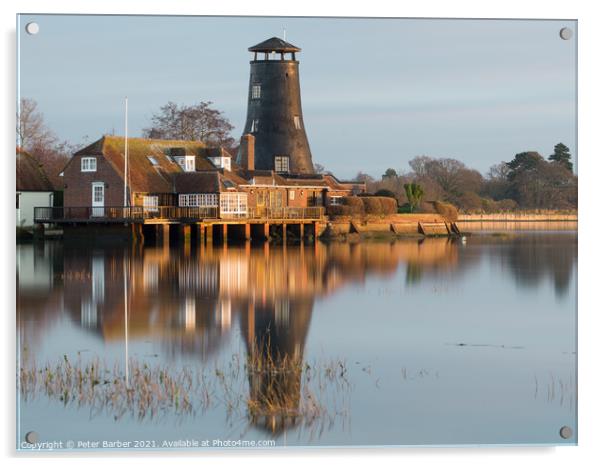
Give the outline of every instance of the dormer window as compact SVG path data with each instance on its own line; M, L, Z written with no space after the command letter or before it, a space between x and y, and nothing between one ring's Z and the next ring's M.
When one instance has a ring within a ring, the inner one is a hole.
M252 85L251 94L251 98L254 100L260 99L261 95L261 85L259 84L254 84Z
M274 161L274 170L279 173L288 173L289 171L289 156L275 156Z
M81 172L96 172L97 170L97 161L96 157L82 157L81 162Z
M184 156L179 156L174 158L177 162L185 172L191 172L195 171L195 156L191 155L188 155Z
M216 168L221 168L228 171L231 171L231 158L229 157L225 157L221 156L223 157L209 157L209 159L213 164Z

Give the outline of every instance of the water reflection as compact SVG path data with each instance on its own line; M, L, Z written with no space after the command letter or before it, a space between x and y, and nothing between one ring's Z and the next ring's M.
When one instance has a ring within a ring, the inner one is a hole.
M470 237L467 244L446 238L378 243L338 244L297 247L220 248L183 251L157 248L132 249L112 248L83 250L56 243L47 243L41 246L19 245L17 253L17 308L22 328L36 321L27 334L29 340L36 341L33 334L43 334L46 327L65 312L77 325L107 342L123 340L125 315L124 287L127 282L129 338L162 339L171 354L189 353L204 358L219 347L220 342L238 319L248 342L268 331L285 353L300 351L310 323L314 300L321 299L347 286L364 283L369 276L389 277L405 266L406 285L413 286L429 278L446 275L451 281L483 260L495 262L522 287L533 288L549 280L559 294L565 293L575 270L577 251L577 235L561 233Z
M47 243L41 246L19 246L17 250L17 311L21 343L31 348L41 345L50 327L65 317L88 335L106 344L139 341L153 341L160 345L162 359L169 361L191 359L205 361L216 355L234 330L239 331L245 344L250 416L253 424L264 430L279 432L294 424L299 416L305 347L316 302L351 286L359 286L371 278L390 278L405 268L405 287L413 287L442 275L452 281L484 261L495 263L520 286L534 289L550 281L559 295L566 293L575 270L577 251L576 235L569 233L469 237L467 242L444 238L376 243L339 244L286 247L196 248L180 250L157 248L126 249L118 248L79 249L58 243ZM335 333L343 327L328 330Z

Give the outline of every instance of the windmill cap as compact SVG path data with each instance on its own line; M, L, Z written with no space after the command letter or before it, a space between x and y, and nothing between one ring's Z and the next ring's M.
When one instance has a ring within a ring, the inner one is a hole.
M248 50L252 52L273 52L286 53L299 52L302 50L300 48L281 39L276 37L273 37L251 47L250 46Z

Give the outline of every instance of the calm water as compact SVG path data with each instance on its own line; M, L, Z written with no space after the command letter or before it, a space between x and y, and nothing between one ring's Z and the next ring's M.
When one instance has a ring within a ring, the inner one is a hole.
M396 242L299 246L216 247L212 249L161 249L78 248L59 243L17 246L17 319L22 367L60 365L64 358L83 364L96 359L119 373L129 360L129 378L136 369L163 367L175 373L201 374L208 390L191 393L192 411L183 413L166 403L151 416L132 410L74 399L68 402L41 390L22 394L17 411L19 442L29 430L37 432L40 440L149 440L156 447L165 447L164 440L246 440L275 439L276 445L373 445L513 443L550 444L576 442L576 329L577 238L576 231L535 232L469 236L466 241L442 239L404 240ZM301 369L268 375L247 358L252 355L296 362ZM559 429L567 424L575 433L569 441L559 437ZM273 403L268 416L261 401L271 397Z

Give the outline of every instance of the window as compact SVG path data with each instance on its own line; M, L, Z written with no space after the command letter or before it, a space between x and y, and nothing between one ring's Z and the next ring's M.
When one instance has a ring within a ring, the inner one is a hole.
M81 171L84 172L96 172L97 168L97 161L95 157L83 157L81 160Z
M154 166L158 165L158 163L156 159L154 158L156 157L151 156L147 156L147 158L151 163Z
M231 158L229 157L209 157L210 160L216 168L222 168L228 171L232 170L231 169Z
M289 200L294 200L295 198L295 192L294 190L290 190L289 193Z
M179 194L179 206L184 207L218 207L218 195L211 193L206 193L204 194Z
M330 205L342 205L342 196L331 196L330 199Z
M274 168L276 172L281 172L288 173L289 171L289 157L287 156L276 156L274 160Z
M300 130L301 128L301 121L299 116L297 115L295 116L294 117L294 123L295 129Z
M158 196L143 196L143 205L144 211L152 212L156 212L159 210L158 207Z
M251 127L250 132L253 133L258 131L259 120L257 119L253 119L251 123Z
M260 99L261 95L261 85L259 84L254 84L253 86L252 84L251 97L253 99Z
M104 186L101 184L94 184L93 187L93 202L96 203L103 203L104 201Z
M247 194L245 193L233 192L235 193L222 193L220 196L220 217L239 217L246 216L247 212Z
M189 172L195 171L195 156L185 155L187 156L180 156L176 157L177 162L181 167L184 171Z
M265 191L258 191L257 193L257 197L256 204L259 206L264 206L266 201L266 195Z

